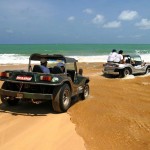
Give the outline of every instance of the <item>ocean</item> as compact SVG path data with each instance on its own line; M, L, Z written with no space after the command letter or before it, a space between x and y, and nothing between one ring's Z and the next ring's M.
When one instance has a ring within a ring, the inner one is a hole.
M80 62L106 62L108 56L112 49L121 50L121 48L124 52L124 54L140 54L142 58L145 62L150 62L150 44L0 44L0 64L28 64L28 61L29 57L32 53L49 54L62 54L65 56L73 57L77 59Z

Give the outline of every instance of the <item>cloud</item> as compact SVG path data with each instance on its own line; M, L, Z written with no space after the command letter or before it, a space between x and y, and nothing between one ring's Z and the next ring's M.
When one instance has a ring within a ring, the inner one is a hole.
M97 24L102 24L104 21L104 16L99 14L98 14L93 18L92 23Z
M7 1L0 2L0 13L2 17L6 20L5 18L7 18L7 21L14 22L18 22L22 21L26 22L27 21L32 22L36 20L38 20L43 23L43 20L48 19L52 18L51 17L54 13L53 7L50 5L45 5L47 4L39 1L36 1L36 3L32 0L21 1L17 0L15 0L12 4L11 0L7 0Z
M15 32L11 29L6 29L6 33L13 34Z
M122 38L126 39L124 38L132 39L130 38L135 39L141 39L143 35L142 35L136 34L138 35L130 35L126 36L120 35L117 36L118 39L124 39Z
M141 35L132 35L131 38L138 39L139 39L143 36Z
M74 16L70 16L70 18L69 16L67 20L70 21L74 21L75 19L75 17Z
M130 21L138 17L138 12L136 11L124 10L126 11L122 11L118 18L119 20Z
M87 14L92 14L93 12L93 10L89 8L85 9L82 11Z
M121 22L119 21L111 21L113 22L109 22L103 25L104 28L119 28L121 26Z
M135 24L135 26L139 27L141 29L150 29L150 20L146 19L143 18L140 22Z

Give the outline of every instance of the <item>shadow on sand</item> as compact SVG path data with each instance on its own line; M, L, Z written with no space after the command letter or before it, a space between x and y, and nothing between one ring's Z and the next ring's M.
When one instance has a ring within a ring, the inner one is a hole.
M45 116L50 113L56 114L55 113L53 110L51 103L48 102L39 104L27 103L25 103L21 101L15 106L9 106L4 104L0 104L0 112L3 113L8 113L13 115L17 115L32 116Z
M48 114L60 114L58 113L53 110L52 103L50 102L45 102L40 104L28 103L21 101L16 105L14 106L9 106L2 103L0 105L0 113L7 113L17 116L17 115L30 116L46 116ZM71 106L78 102L80 100L77 98L73 97L72 99Z

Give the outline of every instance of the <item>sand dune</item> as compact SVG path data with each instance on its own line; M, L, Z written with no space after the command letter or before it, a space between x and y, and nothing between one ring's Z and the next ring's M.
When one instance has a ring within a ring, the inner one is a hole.
M134 150L150 150L150 76L133 76L126 79L114 78L109 78L103 77L102 70L102 63L81 63L78 65L84 69L84 75L91 77L90 78L90 95L88 99L84 101L80 101L76 103L69 109L67 113L59 114L55 114L52 110L51 106L46 104L39 104L41 105L19 103L20 105L13 107L7 107L0 103L0 150L16 150L20 149L27 150L35 149L44 150L60 150L58 149L67 150L85 150L83 149L92 150L127 150L125 149ZM21 66L22 69L25 66ZM21 67L19 66L15 68Z

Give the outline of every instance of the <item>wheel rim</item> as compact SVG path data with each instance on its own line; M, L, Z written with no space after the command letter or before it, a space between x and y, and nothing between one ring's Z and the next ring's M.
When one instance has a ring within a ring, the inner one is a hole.
M87 85L84 90L84 97L87 97L89 94L89 87Z
M130 71L127 69L125 69L124 74L125 76L130 75Z
M70 97L69 90L65 90L63 96L63 103L65 107L69 105L68 104L70 103Z

